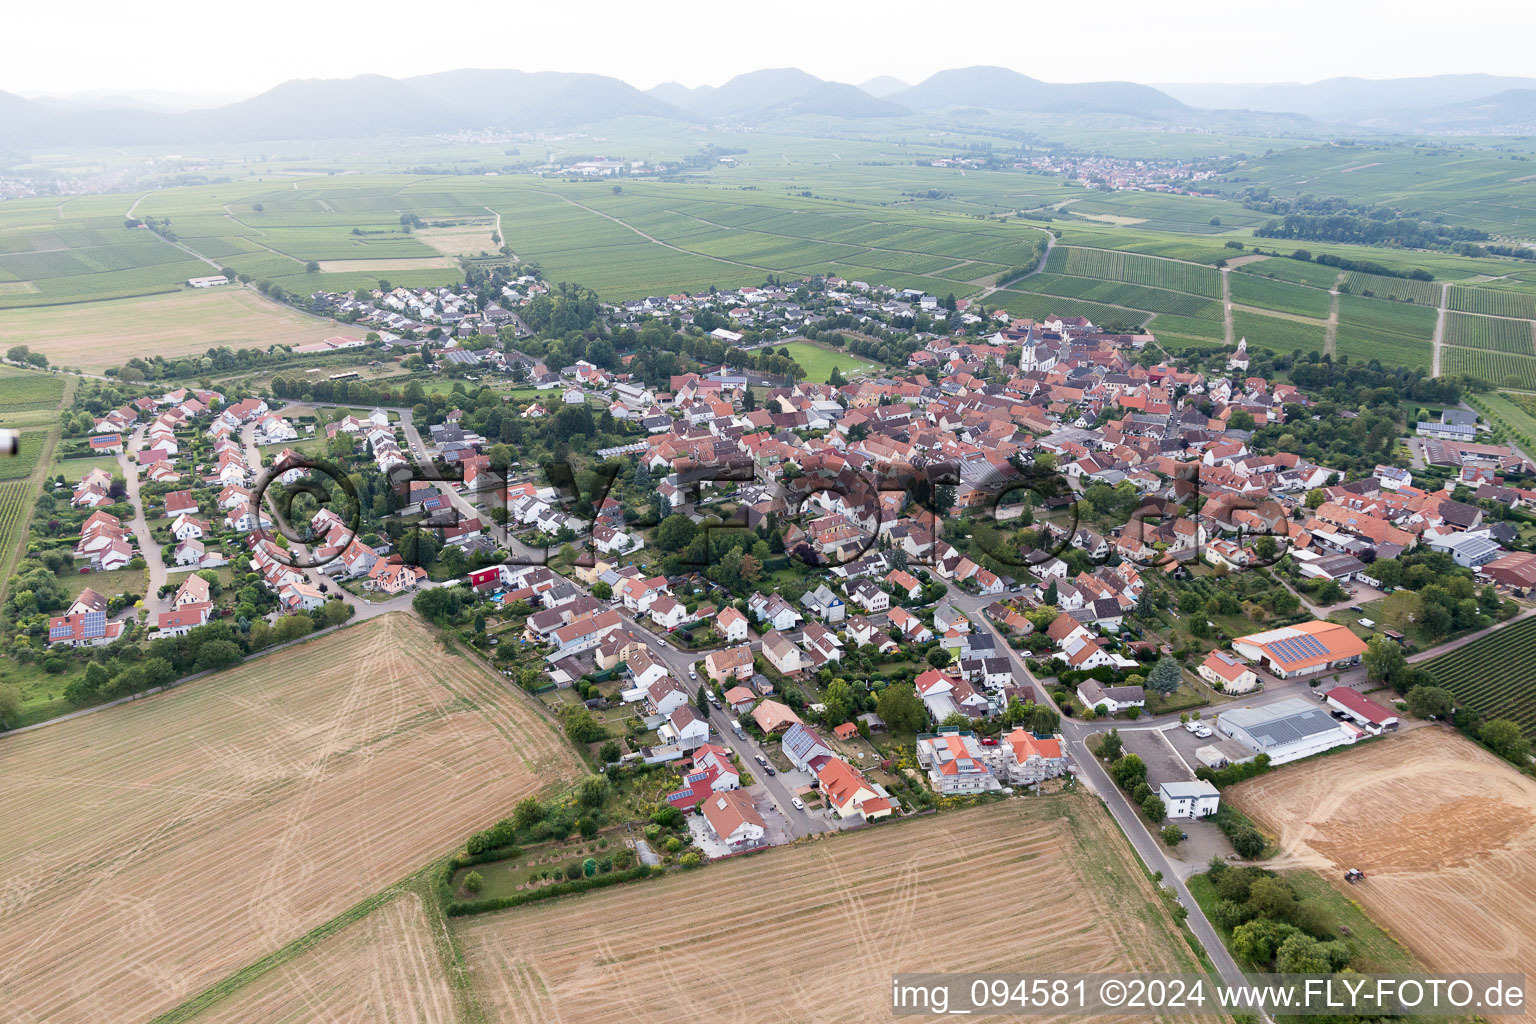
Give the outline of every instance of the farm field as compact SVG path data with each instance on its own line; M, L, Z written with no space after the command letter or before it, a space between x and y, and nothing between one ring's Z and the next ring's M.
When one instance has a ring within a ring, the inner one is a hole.
M1233 334L1236 339L1247 338L1250 345L1268 348L1279 353L1288 354L1294 350L1323 352L1324 343L1324 325L1321 320L1309 322L1264 315L1239 309L1233 311Z
M407 890L296 956L190 1019L197 1021L218 1021L227 1024L292 1024L320 1020L338 1022L392 1021L401 1024L454 1024L456 996L436 947L441 926L430 920L420 895Z
M57 374L0 367L0 422L7 423L25 413L57 410L65 388L65 379ZM0 333L0 340L8 347L16 342L9 339L8 333ZM6 314L0 313L0 322Z
M1095 797L1073 794L1003 803L894 825L883 825L767 853L716 863L700 874L680 873L650 884L623 887L456 921L453 926L474 990L489 1018L508 1024L561 1020L600 1024L642 1024L702 1017L724 1024L762 1021L764 1004L773 1004L775 1020L864 1022L888 1017L892 971L1015 971L1198 970L1127 845ZM934 941L938 922L958 923L977 941ZM706 949L713 968L701 972L680 967L679 954ZM659 934L658 923L679 900L708 911L671 918ZM1016 895L1023 889L1039 894L1024 913ZM814 954L806 946L807 929L815 929Z
M495 253L501 244L493 239L494 219L485 218L483 222L461 223L453 227L430 227L416 230L415 237L420 241L447 256L475 256L483 252Z
M407 616L390 614L160 695L0 741L0 800L10 810L0 848L0 889L10 894L0 909L0 999L17 1018L147 1021L401 878L500 815L521 797L573 782L579 772L570 749L494 676L443 652L430 630Z
M1532 321L1507 319L1447 311L1444 338L1444 344L1462 347L1526 355L1536 355L1536 337Z
M1475 709L1486 718L1510 718L1520 723L1528 735L1536 738L1536 660L1528 655L1536 646L1536 618L1529 618L1511 624L1475 641L1426 661L1422 667L1433 674L1439 684L1452 692L1459 702Z
M1290 765L1225 790L1223 796L1278 839L1284 866L1315 868L1409 948L1431 970L1536 971L1536 947L1530 940L1536 900L1536 783L1447 728L1431 725L1333 756ZM1342 873L1352 867L1365 871L1364 883L1347 887Z
M873 372L879 369L877 364L848 353L836 352L808 342L794 342L787 346L791 357L804 368L810 381L825 383L835 367L845 376Z
M1536 356L1514 354L1456 347L1445 347L1442 351L1442 372L1446 374L1466 374L1488 382L1497 387L1536 391Z
M265 299L253 291L228 287L201 291L184 290L170 295L123 299L91 305L88 316L79 308L53 307L19 310L0 310L0 339L9 344L24 344L47 355L52 363L95 372L121 363L134 354L158 354L170 358L202 354L212 347L264 347L274 344L294 345L317 341L337 332L340 325L330 324Z
M1327 290L1259 277L1254 274L1229 274L1232 301L1236 304L1258 307L1322 320L1328 316L1331 298Z

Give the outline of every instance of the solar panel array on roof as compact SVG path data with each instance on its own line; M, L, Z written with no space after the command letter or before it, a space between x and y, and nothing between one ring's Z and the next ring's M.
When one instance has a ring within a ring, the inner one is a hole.
M1271 651L1279 661L1287 664L1326 656L1330 653L1326 647L1313 636L1305 634L1280 640L1269 645Z

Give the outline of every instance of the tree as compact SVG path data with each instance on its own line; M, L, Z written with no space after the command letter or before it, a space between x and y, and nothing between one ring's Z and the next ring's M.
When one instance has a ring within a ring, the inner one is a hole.
M1270 918L1280 920L1288 920L1294 911L1296 902L1295 894L1287 882L1277 877L1265 876L1255 880L1250 887L1247 908L1252 916Z
M473 894L477 894L483 889L483 877L478 871L470 871L464 878L463 883L465 890Z
M599 581L593 585L591 592L593 597L599 600L606 601L611 599L612 595L612 589L609 583Z
M1418 685L1409 690L1406 696L1406 702L1409 712L1419 718L1449 718L1454 707L1454 698L1450 691L1440 687L1425 685Z
M1170 656L1165 655L1159 659L1147 676L1146 683L1147 688L1165 697L1171 695L1178 689L1182 679L1182 670L1177 660Z
M1389 639L1377 636L1368 641L1367 648L1363 658L1367 678L1373 681L1391 683L1400 678L1408 663L1399 644Z
M673 514L662 520L656 531L656 544L664 550L671 552L681 552L698 536L698 527L687 515Z
M705 685L701 682L696 692L694 703L696 708L701 716L707 719L710 711L710 706Z
M606 765L615 763L621 758L619 743L611 739L604 742L599 750L598 759L600 763Z
M1148 820L1154 824L1160 824L1166 817L1166 808L1161 798L1155 794L1150 794L1141 804L1141 809Z
M608 797L609 785L607 779L602 776L592 776L583 780L577 791L578 802L583 806L589 808L601 807Z
M1036 705L1029 711L1026 722L1027 729L1034 734L1048 736L1054 734L1059 727L1060 719L1059 714L1046 705Z
M535 797L530 796L525 798L516 805L513 814L513 822L520 829L530 828L544 819L545 815L545 809L542 803Z
M927 708L917 696L912 686L905 684L892 684L885 687L877 701L877 713L891 730L914 732L928 721Z
M306 273L316 273L320 270L320 266L318 262L312 260L307 262L306 267Z
M822 701L826 707L827 720L834 724L840 724L847 721L855 709L855 695L853 689L846 679L840 677L833 680L826 688L823 694Z
M1260 856L1264 851L1267 845L1262 835L1250 826L1243 826L1234 830L1228 837L1235 851L1242 857L1250 859Z
M1525 737L1518 723L1508 719L1495 719L1483 724L1478 736L1493 752L1519 766L1523 767L1527 764L1530 754L1530 743Z
M1166 846L1173 847L1177 846L1184 838L1184 833L1180 826L1173 824L1167 824L1161 831L1161 837Z
M455 619L463 607L463 596L459 587L442 587L419 591L413 599L412 605L418 614L440 625L447 625Z
M8 685L0 685L0 730L9 729L18 721L21 713L22 701L20 692L16 687Z
M1255 427L1254 417L1246 410L1240 408L1233 411L1228 418L1227 425L1229 429L1247 431L1252 431Z
M237 663L243 658L243 653L239 645L229 640L217 639L204 643L199 650L195 666L198 671L202 671L220 669Z
M1147 775L1146 765L1137 754L1128 754L1114 762L1110 769L1110 773L1116 782L1123 790L1132 791L1138 785L1146 781Z
M1111 763L1117 762L1123 755L1123 743L1117 729L1111 729L1104 736L1099 752L1100 757Z

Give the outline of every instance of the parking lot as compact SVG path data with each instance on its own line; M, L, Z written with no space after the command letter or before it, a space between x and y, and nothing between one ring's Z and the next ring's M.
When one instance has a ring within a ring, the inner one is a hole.
M1148 783L1155 789L1163 782L1190 781L1193 777L1193 772L1189 764L1194 764L1192 751L1188 765L1173 749L1161 731L1153 728L1127 731L1122 730L1120 734L1125 752L1137 754L1146 763ZM1187 739L1203 745L1209 740L1198 740L1176 725L1169 732L1177 732Z

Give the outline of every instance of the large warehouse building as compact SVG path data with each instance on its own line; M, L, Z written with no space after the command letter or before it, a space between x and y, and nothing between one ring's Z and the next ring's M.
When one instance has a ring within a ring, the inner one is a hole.
M1259 663L1278 678L1294 678L1357 664L1366 650L1366 644L1347 627L1336 623L1316 620L1237 638L1232 642L1233 651L1250 661Z
M1258 753L1267 754L1273 766L1319 753L1340 745L1353 744L1364 732L1353 724L1336 720L1325 707L1298 697L1261 707L1240 709L1220 714L1217 719L1218 730Z

